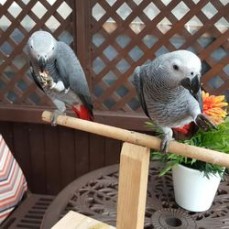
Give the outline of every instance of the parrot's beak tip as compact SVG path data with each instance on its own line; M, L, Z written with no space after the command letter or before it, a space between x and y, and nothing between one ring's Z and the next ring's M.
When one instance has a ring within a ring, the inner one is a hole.
M196 93L200 88L200 84L198 75L195 76L191 79L187 77L183 79L180 81L180 85L187 89L187 90L192 91Z
M44 70L46 66L46 61L44 57L40 57L38 61L41 72L44 72Z

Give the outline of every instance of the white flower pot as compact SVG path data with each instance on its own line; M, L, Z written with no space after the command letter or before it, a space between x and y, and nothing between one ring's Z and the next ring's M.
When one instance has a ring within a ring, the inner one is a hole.
M187 210L195 212L200 212L208 210L211 206L213 201L221 179L218 174L214 175L210 175L209 179L205 176L203 172L180 165L175 165L172 170L175 199L175 200L179 206Z

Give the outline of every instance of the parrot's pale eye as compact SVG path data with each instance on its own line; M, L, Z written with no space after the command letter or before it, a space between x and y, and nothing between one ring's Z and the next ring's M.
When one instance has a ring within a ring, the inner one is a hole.
M52 47L52 50L54 50L54 47Z
M194 72L189 73L193 76L194 74Z
M174 64L173 67L174 70L178 71L179 69L178 65Z
M31 44L30 48L33 49L32 45Z

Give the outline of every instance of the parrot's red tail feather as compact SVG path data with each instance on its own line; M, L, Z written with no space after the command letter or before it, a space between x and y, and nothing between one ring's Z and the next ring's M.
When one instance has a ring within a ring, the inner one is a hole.
M78 118L85 120L93 121L94 118L90 111L83 105L78 105L76 106L72 106L72 110L74 111Z
M182 127L180 128L172 128L175 130L178 132L179 132L186 135L189 133L191 125L190 127L190 124L187 124Z

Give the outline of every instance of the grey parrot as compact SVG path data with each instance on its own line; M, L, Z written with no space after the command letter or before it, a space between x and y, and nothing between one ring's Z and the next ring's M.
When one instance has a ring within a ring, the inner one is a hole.
M194 122L196 125L204 130L207 130L211 128L215 128L215 126L202 112L202 103L200 79L201 73L201 62L198 56L191 52L186 50L177 50L160 56L148 64L136 67L134 74L134 84L142 107L145 113L153 122L156 126L160 127L164 135L161 144L161 152L167 152L168 148L168 144L173 138L173 133L172 128L178 128L190 123L190 122Z
M32 34L27 43L27 47L28 59L29 59L31 72L33 79L39 88L50 98L57 108L57 110L53 112L52 125L56 125L56 119L59 114L64 114L66 110L66 106L71 108L79 118L87 120L93 120L93 107L89 90L85 75L78 59L71 48L66 44L64 42L58 41L49 33L45 31L37 31Z

